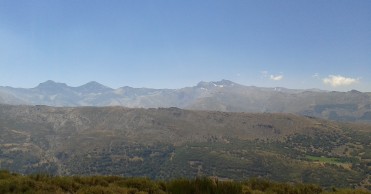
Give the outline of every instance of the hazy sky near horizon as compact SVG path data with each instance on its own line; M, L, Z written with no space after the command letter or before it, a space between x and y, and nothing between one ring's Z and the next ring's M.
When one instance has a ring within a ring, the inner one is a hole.
M93 80L114 88L122 86L161 88L178 88L195 85L198 81L214 81L226 79L242 84L268 87L307 88L316 88L341 91L355 89L362 91L371 91L371 0L365 0L240 0L200 0L179 1L175 0L99 0L0 0L0 85L31 88L48 79L74 86L81 85Z

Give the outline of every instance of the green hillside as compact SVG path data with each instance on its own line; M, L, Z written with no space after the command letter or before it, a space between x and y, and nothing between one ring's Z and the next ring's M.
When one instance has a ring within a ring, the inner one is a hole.
M241 181L255 177L260 177L282 182L318 184L325 188L370 188L371 160L371 126L366 124L341 123L290 114L256 113L232 113L205 111L191 111L174 108L146 109L131 109L119 107L106 107L60 108L41 106L15 106L1 105L0 110L0 168L23 174L45 173L52 175L78 175L82 176L99 175L111 175L129 177L147 177L158 180L170 180L176 178L193 178L199 176L214 176L220 179Z

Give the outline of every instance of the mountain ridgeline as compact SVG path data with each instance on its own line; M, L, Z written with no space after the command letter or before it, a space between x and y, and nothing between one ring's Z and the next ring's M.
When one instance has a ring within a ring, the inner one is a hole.
M339 121L350 121L371 122L371 93L364 93L354 90L347 92L331 92L314 89L308 90L300 90L281 88L265 88L250 86L245 86L226 80L214 82L201 82L193 87L187 87L179 89L156 89L123 87L116 89L109 88L96 82L90 82L84 85L77 87L71 87L63 83L57 83L52 81L48 81L40 84L34 88L26 89L22 88L0 87L0 103L18 105L42 105L68 107L85 106L121 106L135 108L145 108L176 107L184 109L199 110L208 110L230 112L252 112L291 113L328 119Z
M238 113L211 111L184 110L177 108L127 108L118 106L114 107L61 107L14 105L0 105L0 168L24 174L38 173L42 172L54 175L116 175L128 177L146 176L155 179L192 178L200 176L213 176L222 179L242 180L254 177L262 177L277 181L296 183L316 183L326 188L337 187L358 187L370 189L371 159L371 125L363 123L343 123L286 113Z

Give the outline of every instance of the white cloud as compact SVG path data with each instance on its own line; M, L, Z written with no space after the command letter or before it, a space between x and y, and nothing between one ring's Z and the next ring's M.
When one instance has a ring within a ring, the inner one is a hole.
M270 80L279 81L281 80L285 77L282 75L275 75L269 74L269 72L265 70L260 72L263 78L272 79Z
M270 79L275 81L279 81L283 79L283 75L275 75L277 76L273 75L270 75Z
M346 86L354 84L359 82L359 79L352 78L346 77L344 77L340 75L329 75L329 76L323 79L323 83L326 84L331 85L333 87Z
M318 73L316 73L312 75L313 78L318 79L320 78L320 74Z

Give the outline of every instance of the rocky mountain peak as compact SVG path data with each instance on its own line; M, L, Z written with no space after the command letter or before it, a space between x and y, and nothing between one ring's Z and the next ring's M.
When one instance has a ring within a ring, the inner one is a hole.
M95 81L90 81L92 82L89 82L83 85L76 88L78 91L83 92L90 92L94 93L101 92L107 92L113 90L113 89L99 83Z
M231 81L223 79L224 80L219 81L209 82L202 81L198 83L197 87L207 88L210 87L229 87L237 85L237 84Z
M63 83L60 83L50 80L47 81L39 84L36 88L40 89L44 89L59 88L68 87L67 84Z

